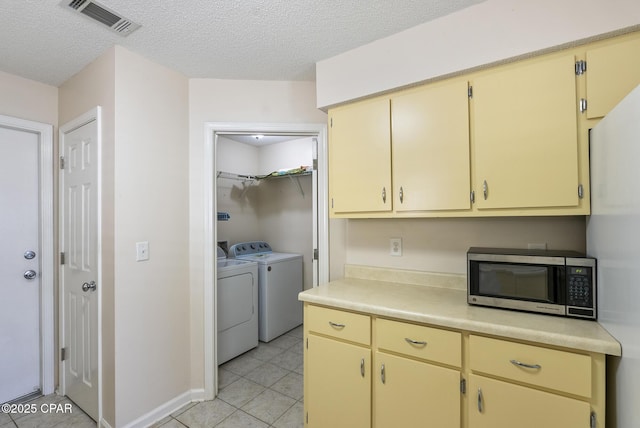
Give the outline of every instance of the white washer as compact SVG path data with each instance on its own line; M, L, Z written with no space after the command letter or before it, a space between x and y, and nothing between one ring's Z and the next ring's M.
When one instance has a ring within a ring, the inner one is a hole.
M218 247L217 258L217 329L218 333L217 348L218 364L221 364L245 352L258 346L258 264L253 262L226 258L225 251Z
M303 258L302 254L274 252L267 242L259 241L234 244L229 251L230 256L242 260L254 261L258 263L259 301L259 341L267 342L302 324L303 320L302 302L298 300L298 295L303 289Z

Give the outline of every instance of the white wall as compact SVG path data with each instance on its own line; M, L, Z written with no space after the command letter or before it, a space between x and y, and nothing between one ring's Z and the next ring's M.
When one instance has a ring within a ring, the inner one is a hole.
M636 0L531 0L527 1L499 0L488 0L481 3L327 59L316 63L317 105L322 108L384 91L425 81L476 67L501 61L634 26L639 25L640 3Z
M192 388L204 387L204 328L203 294L204 290L203 265L203 245L205 214L204 205L204 180L212 179L203 175L205 138L204 131L206 122L265 123L326 123L326 114L316 108L315 86L313 82L258 81L205 79L190 79L189 84L189 124L190 230L190 269L192 324L191 328Z
M231 220L217 222L218 241L227 241L229 246L236 243L256 240L260 237L258 221L258 195L259 191L257 183L245 182L219 177L216 183L218 191L217 195L218 211L230 213ZM217 146L216 158L216 169L220 171L244 175L255 175L259 173L259 151L258 147L231 140L219 135Z

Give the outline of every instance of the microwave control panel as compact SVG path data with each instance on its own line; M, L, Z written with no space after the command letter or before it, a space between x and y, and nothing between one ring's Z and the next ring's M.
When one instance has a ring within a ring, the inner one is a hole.
M592 269L593 268L584 266L567 266L567 305L569 306L584 307L589 308L593 307L593 296Z

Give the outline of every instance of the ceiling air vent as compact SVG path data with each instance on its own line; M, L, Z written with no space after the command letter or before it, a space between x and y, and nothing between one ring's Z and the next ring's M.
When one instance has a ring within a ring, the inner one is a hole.
M75 11L95 20L108 27L113 31L123 36L127 36L139 28L141 26L128 19L121 16L112 10L101 4L93 0L73 0L69 2L69 0L64 0L62 4L69 7Z

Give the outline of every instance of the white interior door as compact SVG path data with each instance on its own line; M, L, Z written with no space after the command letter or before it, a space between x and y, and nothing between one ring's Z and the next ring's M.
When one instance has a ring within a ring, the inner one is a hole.
M0 308L0 391L0 404L9 401L41 390L40 339L40 284L39 199L39 139L37 134L0 126L0 157L2 164L0 171L0 244Z
M61 270L61 281L63 290L64 322L64 346L65 350L64 371L64 393L94 419L98 420L99 387L98 356L98 286L99 275L98 268L98 236L99 231L98 210L98 170L99 153L97 120L93 120L64 134L61 145L61 151L64 157L64 167L60 176L62 191L61 239L62 249L65 255L65 262Z

